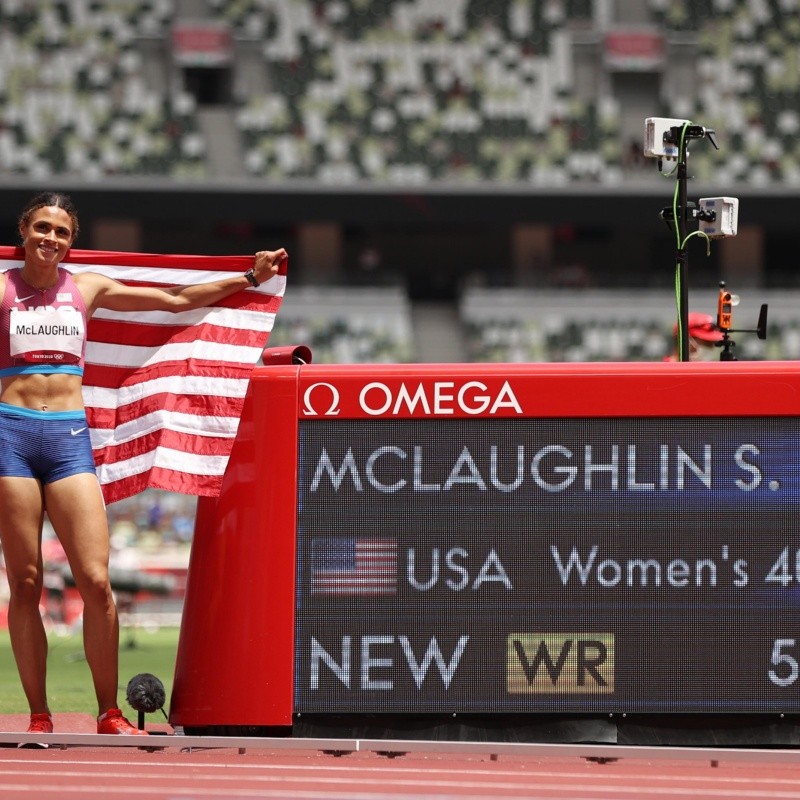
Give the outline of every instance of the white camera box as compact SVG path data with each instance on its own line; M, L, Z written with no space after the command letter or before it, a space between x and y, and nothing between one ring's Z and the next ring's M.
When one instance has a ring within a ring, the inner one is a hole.
M681 119L651 117L645 120L644 143L643 152L646 157L677 159L679 155L679 147L677 143L673 144L664 141L664 136L674 127L681 127L687 124L691 124L689 120Z
M716 197L714 198L700 198L699 205L701 211L714 211L716 215L715 221L699 220L699 230L711 238L721 238L737 236L739 199L732 197Z

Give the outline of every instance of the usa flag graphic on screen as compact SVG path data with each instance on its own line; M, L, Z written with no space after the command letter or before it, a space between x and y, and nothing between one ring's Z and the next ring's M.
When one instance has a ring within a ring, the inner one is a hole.
M397 538L340 537L327 536L313 538L312 546L311 595L395 595L397 591Z

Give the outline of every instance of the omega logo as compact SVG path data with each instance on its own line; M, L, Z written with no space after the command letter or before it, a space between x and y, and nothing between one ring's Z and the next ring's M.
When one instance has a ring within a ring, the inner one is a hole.
M409 385L404 382L393 388L381 382L371 382L362 387L358 396L358 404L362 412L370 416L401 416L405 414L421 416L439 416L461 414L473 416L486 413L494 415L503 410L520 415L523 411L507 380L499 390L493 390L480 381L471 380L460 384L450 381L436 381L428 386L421 382ZM340 414L340 392L332 383L319 382L307 387L303 397L303 412L305 416L336 416Z
M322 404L321 407L326 410L322 410L322 416L337 416L340 412L339 404L340 400L340 395L338 390L333 384L323 382L313 384L306 389L303 398L304 404L303 413L307 416L319 416L320 413L312 402L312 392ZM330 398L326 397L329 393Z
M450 381L436 381L427 386L421 382L413 386L402 382L395 391L385 384L376 381L364 386L359 396L360 408L371 416L391 415L396 416L406 413L428 416L435 415L453 415L457 413L472 415L487 413L493 415L502 409L508 409L517 414L522 414L522 410L508 382L504 383L500 390L493 393L483 382L473 380L460 384Z

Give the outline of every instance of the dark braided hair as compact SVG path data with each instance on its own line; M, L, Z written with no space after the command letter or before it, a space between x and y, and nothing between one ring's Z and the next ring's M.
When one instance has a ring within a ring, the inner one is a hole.
M70 217L72 224L72 243L77 239L79 228L79 223L76 209L70 197L66 194L55 192L43 192L34 196L28 203L23 210L19 219L19 223L20 227L27 227L34 212L41 208L50 207L57 207L63 209Z

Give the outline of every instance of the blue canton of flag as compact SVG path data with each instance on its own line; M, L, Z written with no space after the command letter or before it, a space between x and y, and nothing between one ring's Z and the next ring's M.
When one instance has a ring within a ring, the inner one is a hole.
M395 595L397 591L397 538L326 537L314 537L312 544L311 595Z

